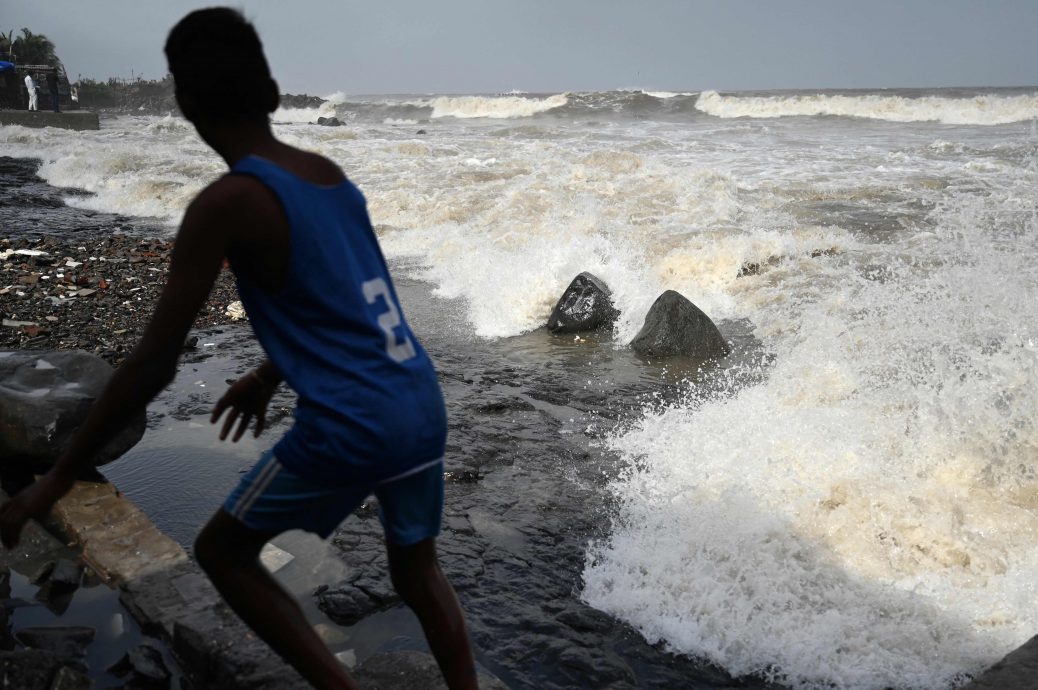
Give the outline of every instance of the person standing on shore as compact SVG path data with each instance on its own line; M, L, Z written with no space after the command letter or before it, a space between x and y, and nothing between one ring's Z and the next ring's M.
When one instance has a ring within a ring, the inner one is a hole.
M81 430L51 470L0 508L0 536L7 547L15 545L26 520L43 515L66 492L97 451L173 379L181 347L226 258L230 261L250 322L269 359L231 385L212 411L214 424L227 412L219 438L237 441L255 418L255 436L264 429L267 404L282 379L298 394L294 427L257 463L202 530L195 543L195 557L231 608L264 640L317 689L353 689L357 686L308 623L300 607L259 562L260 549L274 536L294 528L327 536L372 493L378 498L393 586L420 619L431 649L451 690L477 689L475 666L462 609L437 560L435 541L442 517L446 413L434 366L405 321L360 192L329 159L292 147L274 138L268 117L278 106L278 92L254 28L235 9L213 8L190 13L171 30L165 48L180 108L204 141L229 164L230 172L208 186L190 203L175 241L168 279L143 337L100 395Z
M58 79L57 72L57 68L55 67L46 73L46 80L48 87L49 94L52 106L54 112L60 112L59 105Z
M28 94L28 111L34 111L38 110L37 103L37 98L36 85L31 75L32 74L26 74L24 81Z

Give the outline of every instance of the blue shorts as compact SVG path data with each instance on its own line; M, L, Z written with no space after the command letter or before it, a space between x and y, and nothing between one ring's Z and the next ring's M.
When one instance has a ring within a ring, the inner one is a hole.
M439 535L444 495L443 458L419 466L405 475L372 485L333 485L307 480L293 473L279 462L272 451L267 451L223 503L223 510L251 529L267 534L274 534L293 529L306 530L327 539L344 519L360 506L369 495L374 494L379 501L379 514L388 542L402 546L411 545Z

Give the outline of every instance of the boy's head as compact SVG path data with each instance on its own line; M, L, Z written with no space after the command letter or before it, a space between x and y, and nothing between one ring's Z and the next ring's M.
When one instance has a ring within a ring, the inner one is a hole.
M254 28L238 11L228 8L209 8L191 12L172 28L165 44L165 52L176 86L178 103L187 118L193 121L203 120L224 123L266 123L268 115L276 109L278 102L277 86L271 77L260 40Z

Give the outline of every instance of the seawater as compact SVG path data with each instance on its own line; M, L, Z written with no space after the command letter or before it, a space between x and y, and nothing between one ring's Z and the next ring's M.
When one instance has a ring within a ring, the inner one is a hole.
M734 674L757 673L797 688L950 687L1038 633L1038 482L1036 452L1038 324L1038 89L723 94L651 92L363 97L334 94L321 108L275 112L278 137L332 157L364 191L385 252L397 266L465 306L453 328L463 337L503 339L537 329L572 276L587 269L609 283L621 313L614 339L620 348L634 336L654 299L665 289L679 290L719 322L748 321L764 355L742 356L707 388L690 384L681 401L649 407L600 441L627 462L606 489L615 507L610 535L588 546L582 598L678 653L709 659ZM87 189L91 196L69 195L69 205L157 219L173 230L191 197L224 168L180 117L110 118L97 133L0 127L3 155L41 158L40 175L52 185ZM346 126L321 128L308 123L333 114Z

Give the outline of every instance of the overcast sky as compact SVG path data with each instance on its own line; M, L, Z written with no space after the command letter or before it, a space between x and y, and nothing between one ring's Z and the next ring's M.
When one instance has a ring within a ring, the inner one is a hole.
M249 0L232 4L256 24L283 92L325 95L335 91L357 94L392 93L491 93L515 90L546 92L640 88L664 90L901 87L1038 85L1038 0L613 0L296 0ZM0 0L0 31L25 28L52 38L71 77L130 77L131 72L155 79L167 72L161 49L168 29L188 10L213 3L179 0Z

